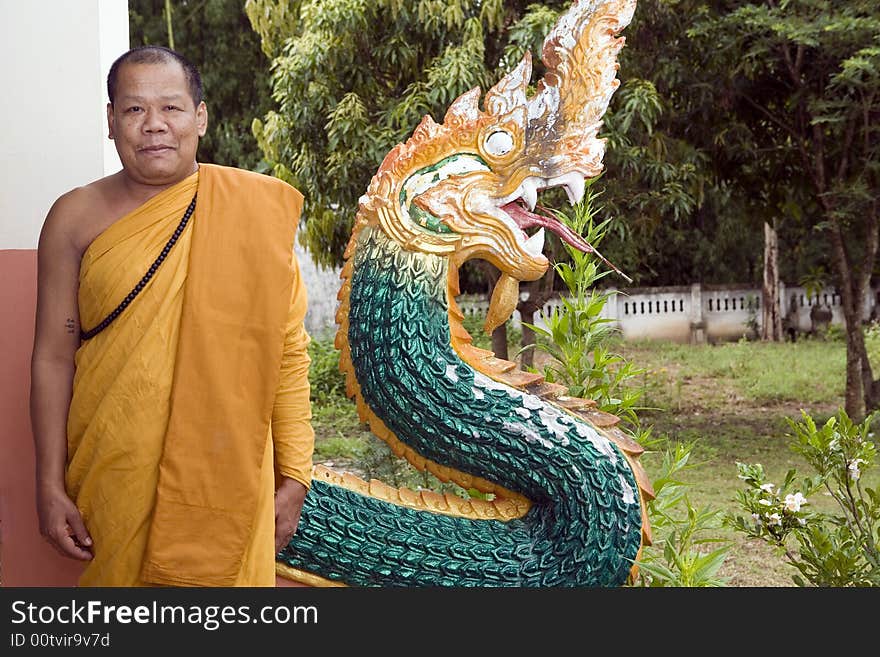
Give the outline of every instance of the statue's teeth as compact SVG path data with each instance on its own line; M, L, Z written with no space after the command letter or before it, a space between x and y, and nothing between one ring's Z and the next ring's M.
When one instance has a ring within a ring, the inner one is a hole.
M576 172L572 172L553 180L556 184L564 186L568 198L571 205L575 205L580 202L583 198L585 190L585 181L582 175Z
M540 257L542 254L544 242L544 228L542 227L524 243L524 248L527 253L533 257Z
M537 200L537 184L531 178L527 178L521 185L522 194L522 198L526 203L530 211L534 210Z

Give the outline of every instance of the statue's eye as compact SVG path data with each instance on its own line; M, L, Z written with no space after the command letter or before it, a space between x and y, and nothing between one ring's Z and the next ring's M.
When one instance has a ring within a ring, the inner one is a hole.
M494 156L504 156L512 150L514 144L512 135L505 131L499 130L492 133L486 138L484 146L487 153Z

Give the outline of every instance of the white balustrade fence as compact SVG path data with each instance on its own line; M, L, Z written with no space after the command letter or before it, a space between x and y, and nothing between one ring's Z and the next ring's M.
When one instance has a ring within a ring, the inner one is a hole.
M615 322L625 339L652 339L682 342L714 342L749 337L762 328L761 289L735 285L696 285L612 290L601 315ZM839 295L831 288L824 289L811 299L804 288L780 285L781 313L790 317L789 323L801 333L811 332L813 325L810 314L813 307L818 304L831 311L831 324L844 325ZM489 305L485 297L476 295L460 295L457 300L464 314L484 316ZM872 291L866 299L864 319L868 320L875 315L878 304L877 291ZM543 306L542 313L547 315L562 302L557 298L552 298ZM519 313L515 312L511 322L516 326L522 322ZM534 325L545 326L541 315L536 313Z
M762 324L761 290L744 285L708 285L694 284L689 286L613 289L603 309L602 316L613 321L626 339L651 339L698 343L734 340L759 332ZM338 290L341 283L338 269L323 270L315 266L305 250L297 245L302 274L309 293L309 307L305 326L310 333L317 334L336 329L335 318ZM811 310L817 303L831 311L831 324L844 325L839 295L831 288L824 289L812 299L802 287L780 284L781 313L798 332L806 333L812 330ZM465 295L457 297L457 303L465 315L485 317L489 303L485 295ZM866 298L864 320L880 315L879 290L872 290ZM536 313L534 324L544 326L541 314L547 315L562 303L557 296L547 301L540 313ZM521 324L521 316L515 311L511 321L516 327Z

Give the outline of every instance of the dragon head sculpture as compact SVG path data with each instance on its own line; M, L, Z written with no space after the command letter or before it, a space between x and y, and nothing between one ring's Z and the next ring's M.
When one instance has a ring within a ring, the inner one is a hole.
M547 72L529 96L532 66L530 53L486 93L480 108L481 89L474 88L461 95L450 105L441 125L426 115L409 140L390 150L361 200L361 215L376 217L384 232L408 249L447 256L455 269L470 258L483 258L503 272L492 297L486 328L490 330L510 317L518 298L518 282L538 279L550 266L543 252L545 228L569 244L588 253L594 251L586 241L548 213L535 213L538 191L563 186L572 205L583 199L585 180L602 172L605 140L598 137L603 115L617 86L617 57L625 38L616 36L632 19L636 0L576 0L545 39L541 56Z

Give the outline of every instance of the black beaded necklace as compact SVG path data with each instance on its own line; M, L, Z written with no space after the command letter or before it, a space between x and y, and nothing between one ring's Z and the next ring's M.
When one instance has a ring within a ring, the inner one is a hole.
M123 301L94 328L80 333L81 340L89 339L103 330L119 316L142 290L155 273L183 232L196 206L196 194L189 205L176 229L156 259L145 274Z

